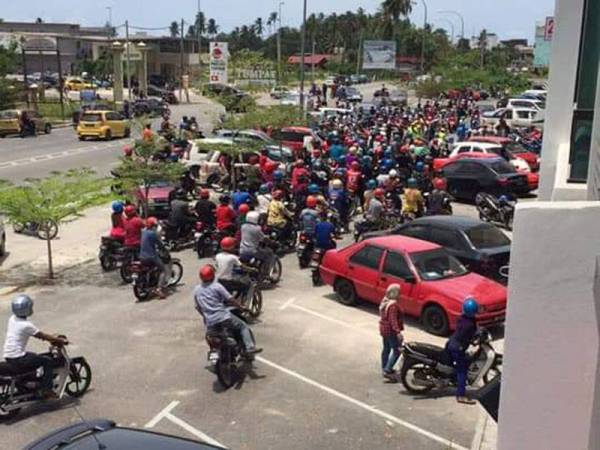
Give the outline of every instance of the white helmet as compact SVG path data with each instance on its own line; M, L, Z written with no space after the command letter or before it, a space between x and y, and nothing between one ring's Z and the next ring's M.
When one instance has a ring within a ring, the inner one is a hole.
M246 218L246 223L254 224L258 224L260 215L259 212L255 211L251 211L247 213Z
M332 187L335 189L339 189L343 188L343 182L341 180L337 179L334 179L332 183Z
M397 177L398 176L398 172L394 169L391 169L388 173L389 176L393 178Z

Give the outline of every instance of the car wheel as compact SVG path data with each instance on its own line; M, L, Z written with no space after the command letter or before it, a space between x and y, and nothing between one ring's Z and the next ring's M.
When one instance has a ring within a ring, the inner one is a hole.
M78 136L79 141L85 141L85 136Z
M357 299L355 290L353 284L348 280L344 279L340 279L335 282L334 289L337 294L339 302L347 306L355 306L357 303Z
M422 312L421 319L426 331L435 335L442 336L448 335L449 329L449 325L447 316L444 310L439 305L430 305Z
M124 137L127 138L129 138L131 133L130 128L126 128L124 133Z
M107 141L110 141L112 138L112 134L110 129L108 129L105 133L104 139Z
M6 252L6 237L4 233L1 238L0 245L0 257L4 256Z
M44 131L45 134L50 134L52 130L52 127L50 123L46 123L48 124L45 124Z

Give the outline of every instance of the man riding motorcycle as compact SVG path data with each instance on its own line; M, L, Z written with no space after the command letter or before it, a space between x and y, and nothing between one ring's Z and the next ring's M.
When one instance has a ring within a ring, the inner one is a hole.
M157 230L158 223L157 219L153 217L149 217L146 221L146 228L142 232L139 258L142 263L156 265L160 272L157 291L157 295L162 299L166 298L166 293L165 289L168 281L167 277L171 272L170 263L165 263L160 256L160 252L165 250L164 245L158 235Z
M246 221L241 228L240 257L255 258L261 262L261 269L263 274L267 274L271 266L275 256L273 252L270 248L261 246L263 242L271 241L265 236L259 223L259 213L255 211L250 211L246 217Z
M201 282L194 290L194 296L195 306L197 310L203 317L208 334L212 331L217 331L223 328L232 330L237 339L241 340L247 356L262 352L262 349L257 347L253 336L248 325L243 321L231 313L227 307L232 305L241 308L224 286L215 280L215 268L210 265L205 265L200 269L199 274Z
M267 225L272 228L276 229L278 232L278 236L284 240L288 237L291 232L291 229L293 217L293 213L287 209L282 201L284 197L283 191L275 190L272 195L272 200L269 206L267 218Z
M128 205L124 207L125 218L123 221L124 233L125 231L124 243L125 247L137 254L139 251L142 231L145 226L144 222L137 214L136 207L132 205Z
M246 295L250 287L250 283L238 271L244 267L239 258L235 253L237 241L231 237L226 237L221 240L220 244L221 252L217 254L215 258L216 264L216 278L231 294L239 293L242 297Z
M50 398L55 397L52 387L52 370L53 362L50 358L38 355L34 353L26 351L27 344L30 337L32 337L49 342L53 345L58 346L66 345L69 342L64 338L59 337L40 331L33 323L28 320L29 316L33 315L33 310L34 302L30 297L24 294L20 294L11 301L11 308L13 315L9 318L7 328L3 354L6 362L19 372L34 371L39 367L43 368L42 386L43 394L46 398Z
M410 178L407 182L407 186L404 190L403 198L402 213L404 217L411 219L419 217L422 215L424 208L424 200L420 190L418 188L418 184L416 178Z
M196 203L194 209L199 221L201 221L205 226L210 228L214 227L216 218L215 217L216 204L210 200L210 192L206 189L202 189L200 192L200 199Z
M429 194L427 198L427 215L447 215L452 214L451 199L449 195L446 191L447 183L443 178L434 178L433 183L434 188Z
M182 189L178 189L175 193L175 198L171 203L171 211L168 220L169 225L173 227L176 231L176 237L178 238L187 235L198 219L191 213L189 204L186 198L186 194Z
M313 196L308 196L306 200L306 208L302 210L299 217L302 227L302 233L309 238L312 239L314 238L315 230L318 220L319 214L316 208L318 204L317 198Z

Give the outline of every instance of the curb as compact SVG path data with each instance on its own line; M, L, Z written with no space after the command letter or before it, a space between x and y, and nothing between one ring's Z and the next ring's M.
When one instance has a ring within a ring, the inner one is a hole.
M489 418L486 412L480 407L479 412L478 422L477 421L475 434L473 438L472 443L469 450L482 450L482 445L486 427L488 422Z

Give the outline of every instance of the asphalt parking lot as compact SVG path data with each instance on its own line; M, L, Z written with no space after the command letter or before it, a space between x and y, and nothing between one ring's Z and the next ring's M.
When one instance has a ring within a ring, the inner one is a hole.
M242 382L228 391L223 391L207 367L203 325L193 305L192 292L200 263L191 249L177 253L184 263L184 278L176 293L166 300L135 303L131 287L122 285L117 273L102 273L96 261L83 264L67 272L60 284L35 290L36 310L33 320L43 331L65 333L72 342L69 351L72 356L84 355L92 366L93 378L91 390L78 401L63 400L24 411L11 422L0 425L2 449L16 449L56 428L84 418L108 417L125 426L144 427L185 437L202 439L233 449L319 448L338 449L429 449L470 448L478 426L479 407L458 405L451 396L435 398L414 398L406 394L400 384L390 384L382 382L379 365L380 344L377 310L372 304L351 308L338 304L329 286L313 288L309 271L300 271L293 253L284 259L284 277L279 287L264 293L264 309L259 322L253 326L259 345L265 349ZM416 321L407 321L406 339L442 343L443 339L427 335ZM10 301L1 301L0 317L9 317ZM33 351L43 351L44 347L38 342L32 342ZM4 335L5 319L0 322L0 335Z

